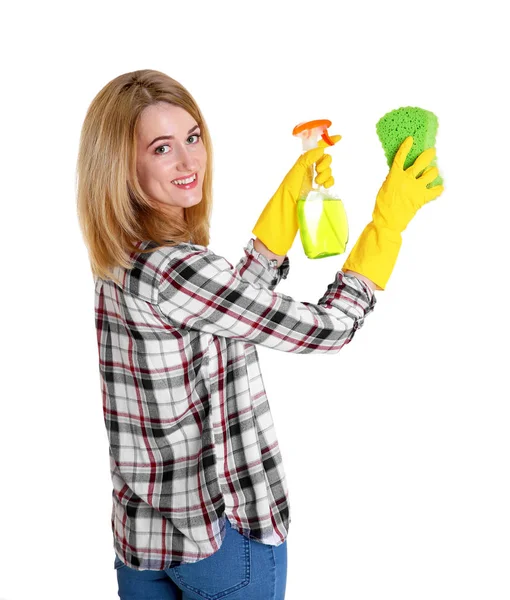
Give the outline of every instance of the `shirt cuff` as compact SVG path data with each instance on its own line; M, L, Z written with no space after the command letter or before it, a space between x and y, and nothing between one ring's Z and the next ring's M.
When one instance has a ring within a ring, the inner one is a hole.
M252 282L261 284L272 289L283 279L287 278L290 267L290 262L288 256L285 257L279 268L275 259L270 260L254 248L254 240L252 237L244 247L245 256L241 261L239 268L240 273L242 277Z

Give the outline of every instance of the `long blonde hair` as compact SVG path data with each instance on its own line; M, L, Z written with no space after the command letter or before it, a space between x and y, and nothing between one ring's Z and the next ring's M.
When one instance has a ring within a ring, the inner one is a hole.
M143 240L151 240L161 247L191 241L196 244L205 246L209 245L209 234L212 205L212 149L210 135L201 111L190 93L179 83L162 72L151 70L139 70L118 76L107 84L95 97L89 107L82 128L77 163L77 203L78 219L87 248L94 278L113 279L112 270L118 266L131 269L130 253L140 251L136 243ZM148 106L164 100L187 111L198 123L208 158L203 185L202 202L184 210L184 220L179 220L156 209L141 188L136 174L136 127L141 113Z

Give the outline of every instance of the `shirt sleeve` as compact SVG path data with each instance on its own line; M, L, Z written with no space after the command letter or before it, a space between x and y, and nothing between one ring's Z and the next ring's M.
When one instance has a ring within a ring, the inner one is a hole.
M244 249L245 256L239 262L236 267L237 270L243 279L254 284L259 284L273 291L281 279L286 279L289 273L290 263L287 255L281 264L278 268L276 260L270 260L264 255L258 252L254 247L254 241L252 237Z
M317 303L301 302L271 289L286 271L281 264L281 273L269 273L259 281L250 274L251 281L245 277L224 258L204 247L188 247L169 255L167 263L163 266L161 278L158 285L158 308L162 318L175 327L189 329L272 348L281 351L299 353L312 353L337 352L352 339L355 332L363 325L365 316L373 310L376 301L375 296L366 284L354 277L339 271ZM272 276L272 284L268 287L262 281L267 276Z

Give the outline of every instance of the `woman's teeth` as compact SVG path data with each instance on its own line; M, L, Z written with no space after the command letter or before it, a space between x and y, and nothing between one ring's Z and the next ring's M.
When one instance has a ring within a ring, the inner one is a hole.
M191 176L185 179L174 180L171 182L177 185L187 185L195 181L196 177L196 173Z

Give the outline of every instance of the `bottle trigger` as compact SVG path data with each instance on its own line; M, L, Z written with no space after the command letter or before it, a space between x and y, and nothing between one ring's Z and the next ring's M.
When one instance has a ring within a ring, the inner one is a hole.
M322 139L330 146L333 146L334 144L327 131L328 130L324 130L321 135Z

